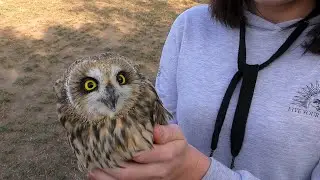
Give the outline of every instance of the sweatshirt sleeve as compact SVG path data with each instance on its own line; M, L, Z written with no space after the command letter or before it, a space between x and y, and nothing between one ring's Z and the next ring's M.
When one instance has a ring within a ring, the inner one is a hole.
M311 180L319 180L320 178L320 160L318 164L316 167L313 171Z
M156 90L165 107L170 112L171 112L174 118L171 123L177 124L176 113L177 101L178 97L177 90L177 85L176 81L177 71L178 60L181 42L183 32L182 31L183 15L181 14L174 22L170 30L164 45L163 48L161 57L158 71L155 86Z
M210 157L211 163L205 175L202 179L203 180L259 180L259 179L253 176L250 172L243 170L234 171L224 165L218 161L211 157L211 159Z
M250 172L243 170L234 171L224 165L218 161L211 157L210 159L211 161L209 168L206 173L202 179L203 180L259 180L259 178L257 178L250 173ZM319 162L313 171L311 176L311 180L319 180L320 178L320 159Z

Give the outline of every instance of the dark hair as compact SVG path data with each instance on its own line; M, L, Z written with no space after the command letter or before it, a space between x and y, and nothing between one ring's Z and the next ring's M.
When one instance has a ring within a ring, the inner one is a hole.
M238 28L242 20L245 20L244 11L245 7L248 7L250 9L254 8L253 4L254 4L253 0L211 0L210 8L212 13L213 18L214 17L219 21L229 27L234 28ZM303 46L306 50L306 52L309 51L316 54L320 54L320 23L319 23L310 31L309 31L307 35L308 39L303 45ZM320 5L320 0L315 1L317 2L317 7L319 7Z

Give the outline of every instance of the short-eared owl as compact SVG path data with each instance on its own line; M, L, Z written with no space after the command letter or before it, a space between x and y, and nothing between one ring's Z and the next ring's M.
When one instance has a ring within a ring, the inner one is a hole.
M120 56L106 53L101 55L81 59L71 64L64 74L62 78L56 81L55 88L58 99L57 108L59 120L65 128L68 136L69 142L78 160L78 165L80 170L90 170L94 168L108 168L119 167L119 163L126 161L131 159L134 153L152 148L153 144L153 128L155 124L166 125L172 116L163 106L151 82L139 72L132 62L125 58Z

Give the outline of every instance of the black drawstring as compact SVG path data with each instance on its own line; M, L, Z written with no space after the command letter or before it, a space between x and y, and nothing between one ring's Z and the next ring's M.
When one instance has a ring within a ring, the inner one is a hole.
M316 7L306 18L298 22L298 25L283 44L267 61L260 65L252 65L246 64L246 54L245 31L245 23L241 21L240 30L239 46L238 59L238 70L232 79L227 89L222 101L217 117L212 138L211 147L211 151L210 156L212 156L217 147L220 133L222 128L231 98L237 85L239 81L243 78L238 101L235 113L231 130L231 152L232 156L231 170L234 166L235 159L238 155L241 149L244 138L245 133L245 129L250 108L254 92L256 82L259 70L261 70L269 65L273 62L289 49L289 48L302 33L307 27L309 23L308 20L313 17L320 13Z
M234 76L231 81L230 85L229 85L222 102L218 114L215 125L215 128L213 133L211 147L212 151L210 155L211 157L213 152L217 147L218 142L219 138L219 135L221 131L222 127L225 117L228 107L230 101L233 93L236 87L242 76L242 75L239 70Z
M231 152L233 157L235 158L239 153L241 149L243 140L244 139L245 129L248 116L250 107L252 101L254 90L259 69L259 65L246 65L242 71L243 71L243 79L240 91L238 102L235 113L231 130Z

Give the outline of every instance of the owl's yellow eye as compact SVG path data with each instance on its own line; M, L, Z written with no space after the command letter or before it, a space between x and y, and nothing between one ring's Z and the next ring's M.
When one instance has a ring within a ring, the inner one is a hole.
M125 75L123 72L119 72L121 73L118 73L117 78L118 83L121 85L125 85L127 82Z
M84 87L86 91L90 91L94 90L97 86L97 84L94 80L90 79L91 80L86 80L84 86Z

